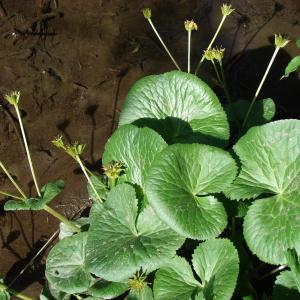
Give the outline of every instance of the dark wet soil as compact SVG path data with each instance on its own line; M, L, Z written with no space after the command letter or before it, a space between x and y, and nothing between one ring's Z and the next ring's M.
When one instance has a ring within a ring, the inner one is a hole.
M199 31L193 35L192 61L194 66L213 33L220 18L219 6L222 1L196 0L167 1L77 0L1 0L0 5L0 94L16 89L22 91L21 105L23 118L40 184L60 178L66 181L65 191L51 205L70 218L77 215L88 206L85 180L72 160L50 145L51 138L62 133L67 140L87 143L87 148L84 157L93 170L100 170L100 162L103 146L117 124L119 109L128 90L135 81L146 74L160 73L174 68L139 11L148 5L153 11L153 20L181 66L185 68L187 39L183 24L184 20L192 18L199 24ZM226 48L227 73L231 92L235 98L251 98L273 51L271 40L274 33L286 33L293 40L300 35L300 0L232 0L236 11L226 24L218 42ZM5 213L1 207L0 216L0 273L6 275L6 282L11 283L25 266L58 228L58 222L43 212L27 212ZM291 42L280 54L262 92L262 97L273 97L278 107L276 118L299 118L300 81L295 74L284 80L278 81L289 58L300 52ZM20 139L20 134L14 111L7 107L0 97L0 158L19 181L27 192L35 194ZM41 288L45 256L41 254L15 282L13 286L37 299ZM0 189L15 192L0 172ZM211 70L204 66L201 77L209 82Z

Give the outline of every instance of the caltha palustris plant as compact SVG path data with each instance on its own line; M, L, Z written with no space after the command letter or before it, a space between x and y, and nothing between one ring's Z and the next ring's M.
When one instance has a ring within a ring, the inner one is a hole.
M277 54L289 41L281 35L275 35L275 50L253 98L249 100L235 100L231 98L226 81L224 67L224 49L213 45L226 19L235 9L225 4L221 6L222 19L211 41L199 60L195 74L191 74L190 50L192 32L199 28L193 20L184 22L188 43L188 72L183 72L162 39L153 23L150 9L144 9L143 14L177 69L164 74L144 77L133 85L124 102L120 116L119 127L106 143L102 159L103 167L98 174L92 173L83 163L82 156L85 146L77 142L68 146L60 136L54 140L53 144L67 153L78 163L88 182L87 190L93 203L88 217L69 222L47 205L63 188L62 181L49 183L39 190L28 147L25 133L23 136L30 167L37 190L37 196L28 199L1 162L1 167L20 193L18 197L1 191L4 196L15 199L6 202L5 209L44 209L62 221L59 241L48 254L45 273L47 282L39 299L151 299L164 300L299 299L300 283L300 159L299 152L300 121L291 119L270 122L275 115L275 103L270 99L259 99L260 92ZM219 99L210 87L196 75L204 62L211 63L218 85L223 88L227 102L223 108ZM2 296L8 298L11 291L2 283ZM17 104L11 101L16 110L22 132L24 132ZM230 139L230 126L236 134ZM228 148L229 141L234 145L232 149ZM9 103L14 94L7 96ZM274 285L273 292L269 285Z

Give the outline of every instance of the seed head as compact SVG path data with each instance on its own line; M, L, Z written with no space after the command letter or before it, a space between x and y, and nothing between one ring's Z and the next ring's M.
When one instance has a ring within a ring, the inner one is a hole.
M188 32L189 31L197 30L198 28L197 24L192 20L186 20L184 23L185 28Z
M142 12L145 18L147 19L151 19L151 9L149 8L146 8L142 9Z
M225 16L229 16L235 9L232 8L231 4L224 4L226 3L222 4L221 9L222 15Z
M104 174L109 178L113 179L117 179L125 169L125 167L123 163L114 161L112 161L108 164L103 166Z
M57 148L61 148L65 150L65 146L62 135L59 135L61 136L57 136L53 141L52 139L52 144L56 146Z
M282 48L286 46L290 41L291 40L289 40L280 34L275 34L275 44L276 48Z
M66 145L63 140L63 137L61 136L57 136L52 142L55 146L62 149L73 158L76 159L82 154L86 146L85 144L81 144L78 142L74 142L74 143L70 145Z
M4 97L6 101L7 100L11 105L18 105L18 103L20 98L21 92L19 91L13 91L8 94L7 93Z
M206 60L211 61L217 60L220 64L221 63L223 58L225 49L223 48L213 48L205 50L203 55Z
M136 290L140 290L144 289L147 285L147 284L146 280L145 282L146 276L142 271L139 271L133 276L134 277L129 279L128 284L130 288L131 289Z

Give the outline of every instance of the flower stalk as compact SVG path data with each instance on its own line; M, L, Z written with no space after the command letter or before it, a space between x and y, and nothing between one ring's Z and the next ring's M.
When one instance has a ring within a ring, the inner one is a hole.
M188 58L187 69L189 74L190 72L190 61L191 43L191 33L193 30L197 30L198 28L197 24L192 20L186 20L184 23L185 28L188 33Z
M165 50L170 58L177 69L181 71L181 69L174 58L165 44L162 39L155 27L151 19L151 14L152 16L151 10L150 8L146 8L142 10L142 12L145 18L149 23L154 32Z
M17 291L14 291L16 290L10 288L3 283L0 283L0 291L6 291L6 292L19 298L25 300L33 300L32 298Z
M222 14L222 18L216 30L214 35L211 40L206 50L210 50L220 32L223 25L226 19L235 9L233 9L231 5L225 4L223 4L220 9L221 9ZM205 58L203 55L197 65L195 72L195 75L197 75L201 66L205 59Z
M275 34L275 39L274 46L275 44L275 49L267 67L265 73L264 73L262 78L252 100L248 109L242 125L242 130L244 129L246 125L252 109L255 102L268 75L272 65L280 49L286 46L289 42L289 40L285 38L281 35L279 34Z
M74 142L74 143L70 145L66 145L63 140L62 136L59 136L52 141L52 142L57 148L61 148L62 149L76 161L79 165L89 184L97 197L98 201L103 204L103 201L98 193L89 176L88 175L88 171L91 175L92 174L84 165L81 160L80 156L83 152L85 148L85 144L81 144L78 142Z

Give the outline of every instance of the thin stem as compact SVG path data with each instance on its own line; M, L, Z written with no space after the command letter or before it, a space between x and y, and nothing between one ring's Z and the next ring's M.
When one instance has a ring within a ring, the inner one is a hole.
M0 189L0 194L1 194L8 197L13 198L20 200L23 200L23 198L16 196L12 194L8 193L4 191L1 191Z
M26 300L33 300L32 298L23 294L12 289L7 287L5 284L1 283L0 284L0 291L5 291L12 295L13 295L21 299Z
M9 172L1 161L0 162L0 166L4 172L11 182L19 192L22 196L24 198L26 198L26 195L25 194L16 182L12 177Z
M190 60L191 44L191 30L188 30L188 73L190 73Z
M219 64L220 66L221 74L223 85L223 89L227 100L230 105L232 103L228 88L227 82L225 76L223 65L223 64L221 60Z
M95 176L85 165L84 167L85 169L90 176Z
M115 187L116 183L116 179L113 178L109 178L109 186L111 190L113 187Z
M77 155L76 160L79 164L87 180L97 197L100 203L104 203L103 202L101 198L96 190L87 173L85 167L82 162L79 156L78 157Z
M280 266L279 266L276 268L272 270L260 278L260 280L262 280L282 270L288 267L286 265L282 265Z
M223 85L223 83L218 70L216 65L214 61L213 60L211 61L214 69L217 76L217 78L220 84Z
M227 16L225 15L224 15L221 20L217 29L215 33L206 50L209 50L212 46L216 39L222 27ZM199 62L197 66L195 71L195 75L197 75L201 65L205 59L203 55Z
M274 52L272 56L265 72L257 89L249 107L243 122L242 127L242 131L247 123L250 113L257 98L264 83L272 65L280 49L279 47L276 47Z
M71 228L76 232L80 232L81 231L79 227L76 226L73 222L69 220L64 216L59 213L50 207L46 205L44 208L44 210L53 216L58 219L62 222L64 223Z
M33 166L33 165L29 149L25 133L20 113L18 106L19 105L14 105L17 115L19 122L20 127L24 143L26 152L29 165L33 179L36 189L37 193L40 198L41 195L40 190L38 184Z
M163 41L156 29L150 18L147 19L152 28L162 45L169 56L176 67L177 69L181 71L181 69L172 55Z

